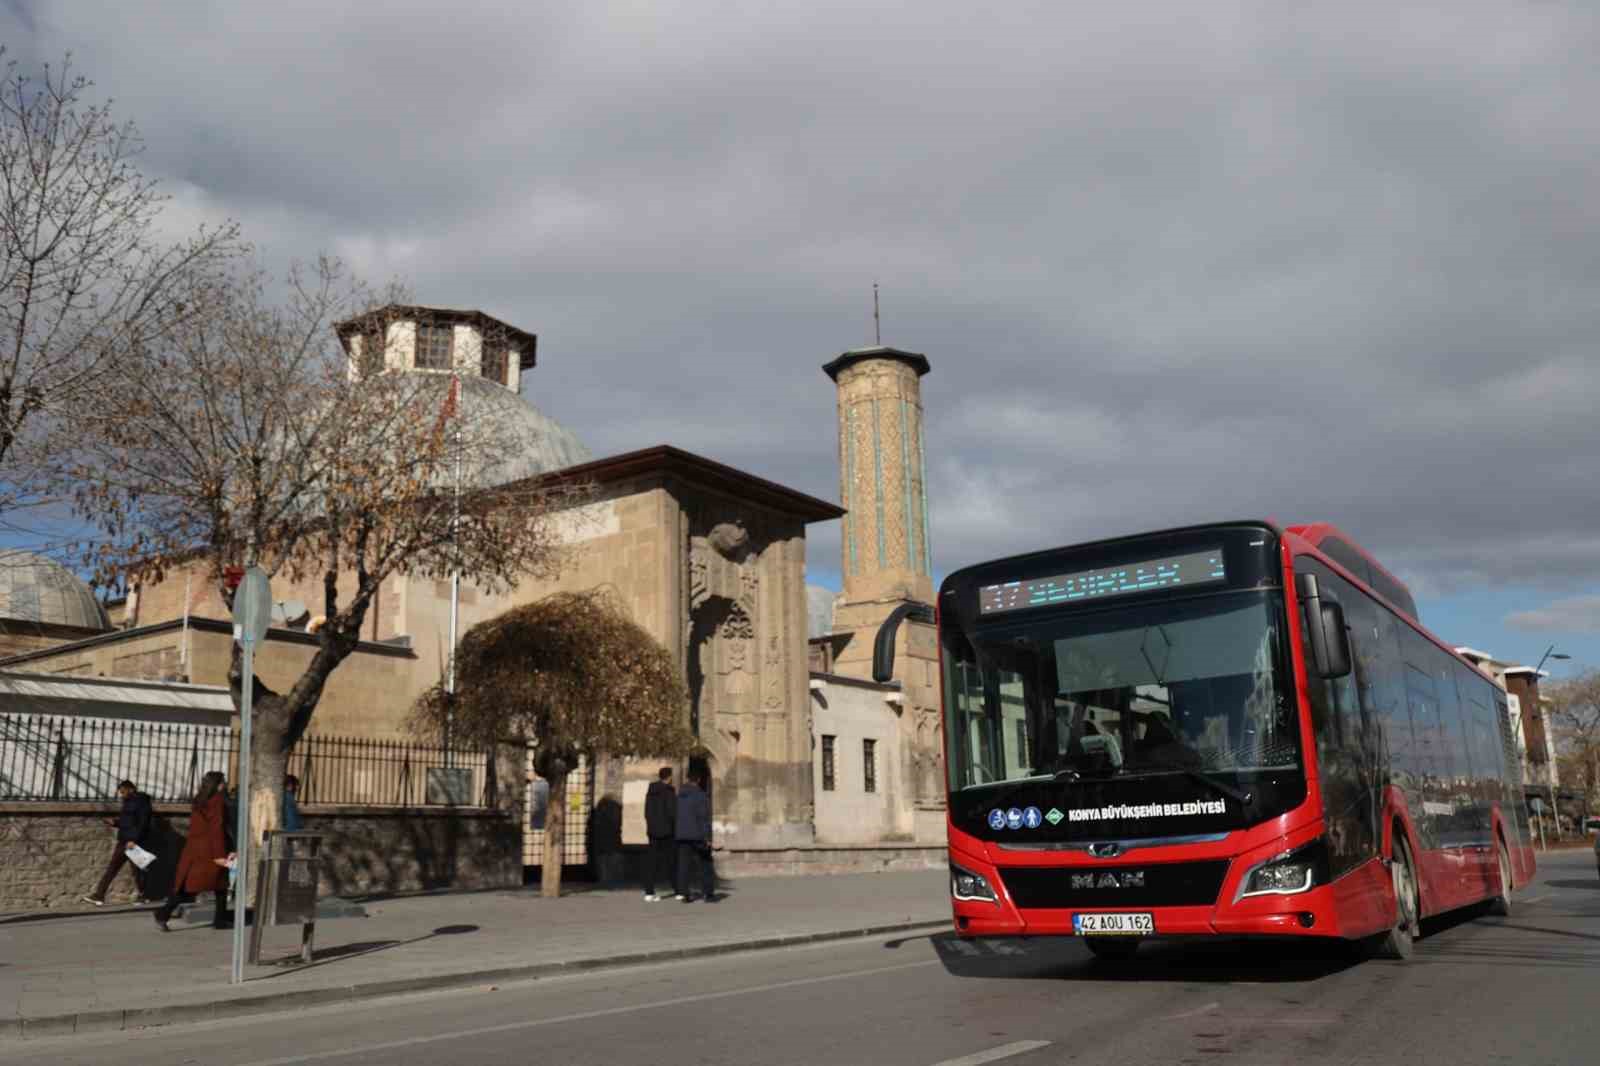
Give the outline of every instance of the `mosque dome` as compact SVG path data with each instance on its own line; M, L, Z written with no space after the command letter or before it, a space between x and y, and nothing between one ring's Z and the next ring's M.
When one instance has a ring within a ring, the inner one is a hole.
M86 583L58 562L31 552L12 550L0 552L0 619L64 625L103 630L111 629L107 614Z
M489 379L461 374L458 398L458 415L465 423L492 426L491 432L506 443L506 453L481 479L468 472L465 479L470 484L488 482L502 484L536 476L590 461L594 456L568 428L544 413L519 394ZM410 375L419 391L437 392L439 404L444 404L450 388L451 374L415 371Z

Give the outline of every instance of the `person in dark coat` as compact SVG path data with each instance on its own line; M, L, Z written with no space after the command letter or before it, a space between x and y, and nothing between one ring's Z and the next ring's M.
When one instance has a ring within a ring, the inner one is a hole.
M128 850L135 846L146 847L150 836L153 810L150 796L139 791L132 780L122 780L117 787L117 794L122 803L118 818L112 823L118 832L109 861L95 890L81 899L96 906L103 906L109 888L123 866L129 864ZM146 870L135 864L131 864L137 892L136 902L146 902Z
M224 776L220 771L211 771L205 774L192 804L188 832L178 863L170 896L153 914L155 922L163 931L181 903L191 901L203 892L215 893L216 903L213 928L226 928L226 870L218 865L218 860L226 860L229 852L225 827L226 795L223 790Z
M677 796L672 784L672 767L662 767L658 773L658 780L650 783L645 800L645 817L649 848L643 863L644 901L655 902L661 898L655 893L657 881L664 881L671 885L673 895L679 898L683 895L678 877L675 847Z
M703 774L690 777L678 794L675 832L678 854L678 887L685 903L695 900L690 891L690 880L694 871L698 869L702 895L706 902L716 902L715 879L711 853L711 812L709 798L705 790L706 780Z
M293 775L286 775L283 786L281 818L281 827L283 831L298 832L303 830L303 822L298 805L298 798L299 779Z

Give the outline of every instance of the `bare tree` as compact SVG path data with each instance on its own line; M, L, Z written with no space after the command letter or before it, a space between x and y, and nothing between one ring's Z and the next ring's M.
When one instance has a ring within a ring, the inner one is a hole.
M190 320L196 309L186 300L197 279L223 268L240 251L236 227L227 223L171 245L162 240L155 225L166 200L134 164L142 146L133 124L114 122L109 103L88 103L91 82L70 72L70 57L57 71L47 67L34 79L9 62L0 86L0 521L11 523L20 508L54 500L59 488L48 462L57 435L70 432L78 409L100 397L97 384L131 350L153 343Z
M103 421L78 453L78 513L98 523L105 536L93 558L102 576L157 582L167 570L202 559L229 604L240 567L259 564L275 580L310 583L321 592L317 650L297 680L283 693L253 682L252 823L262 830L276 827L287 753L308 727L329 676L357 647L363 622L382 584L393 576L447 577L454 572L492 595L527 575L551 575L562 558L560 535L551 513L582 497L585 487L532 481L502 485L495 474L510 451L503 427L489 417L464 417L453 375L392 372L364 344L388 347L400 332L393 293L379 295L351 282L337 263L324 260L311 270L292 275L284 302L272 302L259 274L235 276L195 294L206 309L115 376L122 407L117 418ZM230 679L237 704L244 682L240 650L236 645ZM339 332L353 339L351 352L340 347Z
M535 746L535 769L550 785L542 867L542 895L559 897L567 778L581 756L675 756L689 752L696 742L687 729L688 692L673 656L602 592L557 594L476 625L462 639L458 653L458 688L453 700L441 684L421 696L415 710L415 724L425 735L437 735L449 726L459 736L487 746L508 741Z
M1548 696L1551 703L1549 717L1555 728L1557 746L1561 753L1561 760L1581 777L1585 794L1584 817L1596 813L1596 801L1600 796L1600 670L1587 669L1570 679L1552 687Z

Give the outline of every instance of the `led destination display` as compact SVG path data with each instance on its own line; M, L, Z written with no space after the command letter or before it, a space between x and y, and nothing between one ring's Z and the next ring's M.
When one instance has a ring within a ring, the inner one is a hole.
M983 586L979 590L979 612L986 614L1040 606L1066 604L1173 587L1201 585L1226 579L1222 549L1217 547L1184 554L1100 569Z

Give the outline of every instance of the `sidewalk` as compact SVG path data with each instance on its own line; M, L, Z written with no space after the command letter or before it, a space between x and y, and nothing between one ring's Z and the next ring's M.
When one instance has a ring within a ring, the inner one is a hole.
M540 976L580 969L900 930L950 921L947 874L939 870L810 877L748 878L729 883L719 903L643 902L637 889L579 889L559 900L543 900L534 889L410 897L364 903L367 917L318 920L313 964L247 966L244 985L229 985L231 934L175 920L168 935L157 930L147 909L115 909L61 917L0 916L0 1041L23 1036L133 1028L455 985ZM262 958L280 959L299 955L299 926L268 928Z

